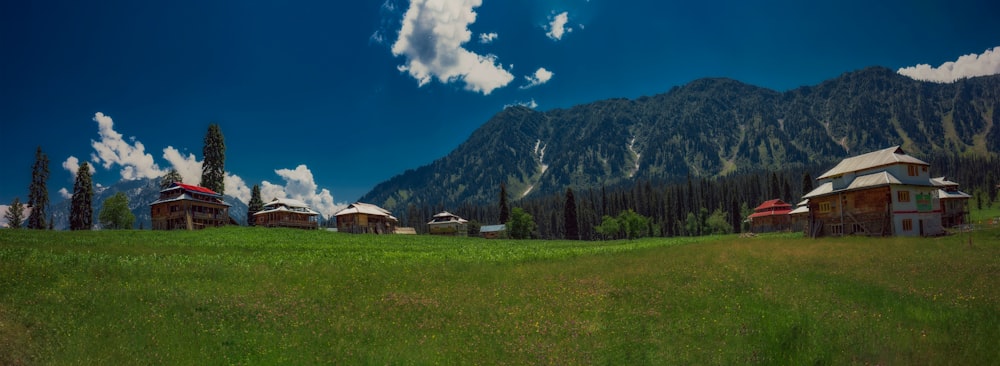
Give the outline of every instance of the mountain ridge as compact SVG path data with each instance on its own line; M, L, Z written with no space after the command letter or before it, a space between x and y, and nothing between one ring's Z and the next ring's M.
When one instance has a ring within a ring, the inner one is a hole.
M405 208L408 204L446 206L468 203L480 204L495 201L502 181L515 199L537 194L549 194L569 188L580 189L620 184L636 180L677 181L686 177L718 177L742 170L786 168L819 162L834 161L853 154L899 145L914 155L945 154L995 155L1000 149L1000 94L1000 75L964 79L947 85L914 80L883 67L871 67L846 73L815 85L780 92L726 78L703 78L672 88L665 93L633 99L615 98L541 112L516 105L500 111L472 133L468 139L445 156L429 164L406 171L377 185L359 200L379 204L390 210Z

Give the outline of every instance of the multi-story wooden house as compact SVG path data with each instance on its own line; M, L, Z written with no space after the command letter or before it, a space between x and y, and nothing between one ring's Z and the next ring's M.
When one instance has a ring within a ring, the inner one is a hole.
M972 196L959 190L958 188L959 184L945 179L945 177L933 178L932 182L938 189L935 193L940 205L942 224L943 228L948 228L963 225L969 222L968 216L969 214L968 204Z
M263 210L254 214L255 225L262 227L283 227L309 229L318 229L319 225L319 213L315 212L304 203L298 200L283 198L280 199L276 198L270 202L263 205Z
M791 205L779 199L772 199L765 202L755 208L754 213L748 216L747 220L749 221L751 232L756 233L763 233L779 231L788 231L791 227L791 217L789 214L792 210Z
M817 178L819 185L812 191L803 196L809 203L809 234L813 236L838 235L894 235L901 236L938 235L943 233L939 199L936 193L938 189L931 181L928 163L906 154L899 146L889 148L845 159L837 165Z
M335 213L338 231L348 233L362 233L393 234L398 224L398 219L391 215L391 212L375 205L360 202L356 202Z
M223 196L207 188L175 182L161 191L158 200L150 204L152 223L152 230L169 230L184 229L189 230L224 226L230 222L228 211L230 205L223 201Z
M468 235L468 221L458 216L445 211L434 215L431 221L427 223L430 234L435 235L466 236Z

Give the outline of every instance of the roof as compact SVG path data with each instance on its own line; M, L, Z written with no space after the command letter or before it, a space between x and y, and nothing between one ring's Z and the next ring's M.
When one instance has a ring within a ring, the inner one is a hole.
M264 207L273 206L277 207L278 206L285 206L295 208L304 208L309 209L309 206L303 202L298 200L286 198L276 198L269 202L263 205Z
M445 211L438 214L434 215L431 221L426 224L430 225L432 224L455 223L453 222L462 223L467 223L468 221L458 216Z
M217 205L229 207L231 205L219 199L216 201L211 201L199 199L196 199L187 193L186 192L172 198L161 200L157 200L150 203L150 206L163 203L179 201L188 200L200 203Z
M397 220L389 211L375 205L366 203L356 202L355 203L348 205L348 207L341 210L334 214L336 216L355 214L363 214L386 217Z
M833 192L833 182L826 182L815 188L811 191L803 196L802 198L806 199L819 196L825 195Z
M501 225L485 225L480 227L480 233L493 232L497 232L506 230L506 226L503 224L499 224Z
M805 214L809 212L809 208L808 205L801 205L787 214L792 215Z
M840 175L847 173L860 171L877 167L900 163L924 165L929 166L929 164L921 160L906 154L899 145L888 148L860 155L842 160L839 164L816 179L820 180Z
M935 186L942 187L956 187L960 184L947 180L943 175L942 177L934 178L931 179L931 183Z
M210 189L204 187L186 184L178 182L172 182L171 188L175 187L179 187L185 190L195 192L211 195L218 196L222 195Z
M790 209L791 205L785 202L780 199L772 199L765 202L758 206L753 210L759 211L775 209L788 208Z
M884 185L895 184L903 184L900 180L890 173L886 172L875 173L866 175L855 178L848 186L845 190L850 190L875 187Z
M938 189L938 199L970 199L973 197L966 193L959 191L951 191L951 192L944 190Z
M747 217L751 219L761 217L781 215L788 215L792 210L790 205L781 209L771 210L756 212Z

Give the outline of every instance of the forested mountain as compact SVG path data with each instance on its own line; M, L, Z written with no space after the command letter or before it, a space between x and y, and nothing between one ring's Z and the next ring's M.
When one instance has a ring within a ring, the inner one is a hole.
M568 186L576 190L630 186L638 182L675 183L693 179L725 177L737 172L774 171L828 165L845 157L900 144L909 153L920 157L939 156L994 156L1000 149L1000 76L979 77L943 84L916 81L879 66L848 73L815 86L802 87L782 93L728 79L713 78L697 80L659 95L632 100L614 99L544 112L513 106L495 115L452 152L426 166L407 171L375 187L360 199L400 212L413 207L449 207L495 203L503 181L514 199L562 194Z

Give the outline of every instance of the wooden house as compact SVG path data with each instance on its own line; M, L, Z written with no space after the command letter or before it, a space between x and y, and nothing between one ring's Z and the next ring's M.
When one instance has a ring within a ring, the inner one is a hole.
M224 226L231 221L228 212L230 205L223 201L223 196L207 188L175 182L165 189L161 190L159 198L150 205L153 230L171 230L184 229L189 230Z
M810 236L841 235L891 235L902 236L935 235L943 233L941 213L935 187L929 175L929 164L907 154L898 146L844 159L837 165L817 178L819 186L802 197L809 200L809 232Z
M791 205L779 199L772 199L765 202L755 208L754 213L748 216L748 220L750 223L750 230L754 233L763 233L779 231L788 231L791 227L791 217L789 214L792 210Z
M808 233L809 228L808 224L809 220L809 205L808 207L809 200L806 199L799 202L793 210L788 213L791 223L790 231L797 232L804 232Z
M283 198L280 199L276 198L270 202L265 204L262 211L255 213L253 218L257 227L283 227L309 229L318 229L319 225L319 213L312 210L304 203L298 200Z
M458 216L445 211L434 215L431 221L427 223L430 235L468 236L468 221Z
M356 202L335 213L338 231L346 233L365 233L388 234L394 233L395 229L398 225L398 219L391 215L389 211L375 205L360 202Z
M946 180L944 176L937 178L933 178L932 183L939 189L935 192L940 206L942 225L945 228L949 228L962 225L969 223L969 213L968 204L972 196L959 190L958 183Z
M485 225L480 228L480 234L483 238L490 239L495 239L502 238L506 237L506 225L502 224L498 225Z

